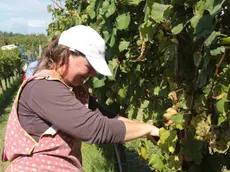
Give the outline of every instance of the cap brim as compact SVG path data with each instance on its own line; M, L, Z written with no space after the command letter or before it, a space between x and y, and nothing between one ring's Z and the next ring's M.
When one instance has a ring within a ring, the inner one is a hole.
M112 76L112 74L105 59L102 59L90 56L87 56L86 55L87 59L93 68L99 73L106 76Z

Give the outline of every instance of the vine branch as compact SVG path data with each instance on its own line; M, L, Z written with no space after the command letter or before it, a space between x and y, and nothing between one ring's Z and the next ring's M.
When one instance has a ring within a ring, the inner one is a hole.
M146 43L140 31L140 38L142 42L141 51L140 55L139 56L135 61L144 61L143 57L146 50Z
M219 71L219 69L226 55L227 50L225 50L225 51L221 58L216 66L216 68L213 79L211 86L211 87L208 98L209 99L212 97L213 93L214 84L218 73Z

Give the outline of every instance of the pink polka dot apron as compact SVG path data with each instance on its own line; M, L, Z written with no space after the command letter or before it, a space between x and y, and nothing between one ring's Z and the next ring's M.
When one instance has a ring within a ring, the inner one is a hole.
M47 71L42 71L25 81L23 83L19 90L11 111L7 124L4 146L3 160L7 160L11 162L11 164L6 170L6 172L12 171L13 172L34 172L32 171L41 172L71 172L73 171L78 172L82 172L81 157L81 141L72 137L65 133L52 126L43 133L37 143L21 126L18 118L17 109L19 96L24 86L31 80L36 79L59 80L51 73ZM76 89L72 89L66 85L70 90L82 103L86 104L88 101L88 97L86 93L86 89L80 87Z

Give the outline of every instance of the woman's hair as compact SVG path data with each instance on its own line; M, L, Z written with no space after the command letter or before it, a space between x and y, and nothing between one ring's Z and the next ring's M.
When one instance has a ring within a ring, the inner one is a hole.
M49 44L44 47L39 64L36 70L36 72L44 69L56 69L63 65L65 61L67 54L68 47L63 45L58 45L59 37L61 36L54 36Z
M43 52L40 59L39 64L35 72L46 69L50 70L51 69L57 69L63 65L64 65L66 58L68 54L68 47L64 45L59 45L58 43L60 36L54 36L49 44L44 47ZM72 52L70 51L72 55L77 56L81 54L74 52Z

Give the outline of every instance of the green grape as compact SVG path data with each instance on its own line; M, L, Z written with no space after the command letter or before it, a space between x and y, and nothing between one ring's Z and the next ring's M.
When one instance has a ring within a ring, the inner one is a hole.
M194 117L193 118L191 122L192 125L195 129L195 138L198 140L202 140L204 141L209 140L209 136L210 126L209 118L207 118L201 115L198 115Z
M230 130L228 129L226 130L223 128L219 129L214 129L212 130L209 144L210 148L214 150L215 152L219 152L223 153L223 151L226 151L228 147L228 143L230 136Z

